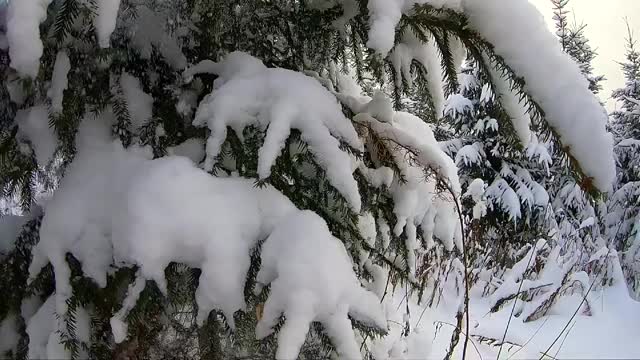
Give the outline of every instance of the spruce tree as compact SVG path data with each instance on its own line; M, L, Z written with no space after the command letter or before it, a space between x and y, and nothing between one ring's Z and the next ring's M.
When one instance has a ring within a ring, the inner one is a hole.
M555 49L553 36L531 18L532 7L526 0L443 3L368 1L47 0L9 1L5 34L9 47L3 51L0 126L0 185L5 195L20 197L25 217L2 227L3 234L12 234L0 263L0 320L12 337L2 355L11 358L268 358L390 357L395 344L383 340L393 330L381 305L396 287L423 303L434 279L424 276L434 256L450 256L468 297L470 277L459 170L435 140L451 128L433 129L425 120L438 124L460 88L458 73L466 56L480 72L480 83L511 95L507 98L492 97L488 106L472 110L496 118L497 129L509 135L495 141L502 151L487 161L526 161L516 154L530 129L551 145L587 194L606 191L611 181L611 143L599 102L580 81L580 69ZM403 342L412 335L409 305L400 311ZM529 179L516 163L515 174L509 186ZM38 188L55 189L50 199L37 201ZM539 38L529 49L520 45L530 35ZM553 67L563 76L540 76ZM581 104L566 111L565 102ZM469 310L460 306L459 318Z
M582 72L589 81L589 87L592 92L597 93L602 90L601 82L606 78L602 75L597 75L593 74L594 69L592 63L598 53L590 46L589 41L585 34L586 24L578 24L575 19L571 24L567 18L571 13L567 8L569 4L569 0L551 0L553 11L553 18L557 35L563 50L571 56L578 64Z
M620 64L625 77L625 86L614 91L612 95L616 102L617 109L612 113L611 128L616 140L615 150L617 169L617 177L614 187L614 192L609 200L608 231L610 237L615 241L616 247L622 254L622 264L629 283L636 295L640 289L638 261L640 243L638 235L638 218L640 207L637 196L637 192L640 185L640 176L637 152L640 144L640 54L631 30L629 28L626 46L626 61Z
M552 222L550 231L555 233L564 245L564 250L581 254L578 264L586 268L591 255L606 245L603 222L606 215L606 208L604 204L604 198L596 197L584 191L580 184L576 182L567 163L560 158L555 158L550 170L552 180L549 190L552 201L554 218ZM602 87L600 83L605 77L601 75L594 75L592 62L598 54L592 49L585 34L586 25L577 23L575 16L572 24L567 20L571 13L568 9L569 0L551 0L553 6L556 35L563 49L579 66L583 75L589 82L589 88L594 94L598 94ZM562 149L553 148L552 154L562 154Z

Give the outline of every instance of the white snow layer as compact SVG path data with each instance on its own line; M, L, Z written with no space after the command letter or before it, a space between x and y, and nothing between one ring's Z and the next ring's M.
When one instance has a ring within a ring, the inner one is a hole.
M0 356L5 356L7 351L11 351L15 352L19 341L20 337L17 330L17 321L18 319L16 315L12 313L8 313L0 323Z
M459 222L451 196L459 196L461 191L460 182L454 162L441 148L435 138L431 127L419 118L409 113L394 111L389 98L382 92L375 92L373 99L363 96L357 86L349 86L349 93L336 93L337 97L356 114L353 120L376 134L380 139L384 139L391 150L395 162L404 177L405 183L396 178L389 188L394 198L394 212L398 220L393 231L397 237L406 231L406 246L408 250L408 262L410 276L415 276L415 251L419 248L416 236L416 230L418 226L422 228L427 247L432 247L434 235L442 242L447 250L452 250L455 245L462 249L462 235ZM436 194L434 179L425 177L425 167L434 170L437 177L447 184L453 194ZM388 226L383 224L387 231L380 230L386 245L388 243Z
M18 111L16 115L16 120L19 130L19 136L30 141L35 153L38 165L43 167L46 166L53 157L57 146L57 137L54 131L49 125L48 111L46 105L40 105Z
M63 92L67 89L68 85L67 75L71 68L70 60L66 52L62 50L58 52L54 66L50 89L48 90L47 95L51 102L51 109L53 113L60 113L63 109Z
M414 60L418 61L422 65L426 71L427 83L428 88L434 107L435 113L438 118L443 115L444 100L443 74L441 66L441 56L439 51L435 44L435 40L430 32L426 31L430 41L424 43L416 37L415 33L410 29L406 29L403 35L402 41L394 47L393 51L390 56L396 75L395 83L397 87L402 87L402 79L404 78L411 88L413 76L411 73L411 65Z
M351 158L348 153L340 149L339 139L344 141L354 148L362 149L362 145L350 121L346 119L336 98L314 79L293 71L282 69L269 69L258 60L245 53L236 52L230 54L214 66L209 66L208 70L219 75L213 92L204 98L197 110L194 125L198 126L208 124L211 134L207 142L205 166L205 170L211 170L225 140L228 125L241 137L243 128L249 125L257 125L267 131L263 146L259 151L258 170L259 177L263 179L270 176L272 166L281 152L292 129L297 129L320 165L326 169L329 181L345 198L354 210L359 211L361 204L357 184L352 174Z
M258 291L265 285L271 284L269 299L265 304L263 316L256 327L257 338L261 339L269 335L283 312L286 320L279 333L276 359L292 359L296 357L305 339L311 322L319 320L335 345L339 356L348 359L362 359L348 315L368 324L386 330L386 319L382 311L379 298L373 293L362 288L352 269L352 263L342 243L331 234L324 220L311 211L302 211L288 217L276 227L267 240L262 251L262 267L257 276ZM310 267L321 271L309 271Z
M95 25L99 46L103 48L108 48L110 45L110 37L116 26L117 16L120 4L120 0L97 0L97 13L94 19L94 27Z
M2 255L6 254L12 250L16 239L19 235L22 229L22 227L28 220L28 218L24 216L14 215L2 215L0 218L0 259L2 259Z
M511 87L507 81L498 71L494 70L490 72L493 80L501 103L511 120L514 129L522 145L527 147L531 139L530 125L531 121L528 113L523 103L511 88Z
M584 172L593 179L595 187L603 191L608 191L615 176L612 135L606 132L607 114L593 93L589 90L586 78L582 75L578 66L562 50L555 36L549 32L542 16L536 8L527 0L463 0L464 12L469 16L469 25L480 32L482 36L495 46L495 50L519 76L523 76L526 82L526 89L545 111L547 121L559 133L562 143L567 146L578 161Z
M438 8L445 6L449 8L456 9L460 9L460 0L370 0L368 3L370 29L369 29L367 46L384 56L392 49L394 44L396 27L401 18L402 14L407 14L411 12L414 5L418 4L428 4Z
M234 327L233 312L245 309L243 289L250 263L250 252L260 239L265 239L260 280L264 285L273 281L266 314L286 306L287 323L278 338L282 348L278 353L295 356L296 344L306 336L298 331L305 321L316 319L324 323L328 333L345 353L354 354L354 343L346 336L351 329L347 314L382 328L386 327L377 298L360 287L345 249L340 241L332 237L322 219L313 213L298 211L286 197L271 187L255 188L253 179L212 177L185 157L173 156L153 160L149 149L132 147L126 151L118 141L110 141L110 128L115 120L113 113L106 109L98 118L87 116L81 123L77 138L78 152L53 197L47 204L40 232L40 241L33 251L33 259L29 271L32 280L49 261L53 265L56 282L55 300L48 305L60 316L66 315L66 300L71 296L70 273L64 254L71 253L82 263L83 272L100 286L106 286L106 275L111 265L139 265L139 275L119 313L110 320L117 341L124 339L127 329L123 321L144 286L144 280L153 280L164 293L167 287L164 271L171 261L202 269L196 296L199 322L204 321L212 309L221 310L230 326ZM271 327L266 317L256 331L263 334ZM327 272L326 264L331 264L332 271Z
M50 296L45 302L30 319L24 319L27 323L26 332L29 338L28 351L28 359L70 359L71 355L67 349L63 345L59 330L62 320L56 317L54 296ZM90 342L90 317L86 310L80 307L76 312L76 334L79 341L86 343ZM80 347L79 358L85 358L89 356L84 349Z
M185 68L187 61L176 38L165 31L166 20L161 17L154 11L143 5L136 7L137 16L133 25L131 36L132 47L137 50L140 55L143 59L150 59L153 49L156 48L168 64L176 70L181 70ZM104 1L115 1L113 0L101 0Z
M39 60L43 53L43 45L40 36L40 32L39 25L47 18L47 8L52 0L19 0L15 1L9 1L7 16L7 38L9 46L9 55L11 59L10 66L23 76L36 77L39 69Z
M152 108L154 100L152 96L144 92L140 83L139 79L125 72L120 76L120 84L124 97L125 98L131 121L132 131L137 132L139 128L148 122L152 116Z

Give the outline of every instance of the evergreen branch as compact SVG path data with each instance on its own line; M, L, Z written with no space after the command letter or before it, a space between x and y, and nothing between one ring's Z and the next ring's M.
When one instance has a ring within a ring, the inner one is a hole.
M54 28L53 37L57 44L62 44L67 37L71 32L75 21L79 14L81 9L78 0L61 0L61 3L56 13L53 28Z

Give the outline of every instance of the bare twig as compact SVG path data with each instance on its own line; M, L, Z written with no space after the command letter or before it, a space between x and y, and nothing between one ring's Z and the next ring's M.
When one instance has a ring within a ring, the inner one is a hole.
M548 354L552 348L566 330L577 315L580 310L587 299L588 296L597 281L599 275L607 261L605 260L600 265L600 266L596 272L596 275L582 298L580 303L572 315L559 334L549 346L542 354L542 355L538 360L542 360L544 356L550 356ZM616 238L622 226L623 222L621 222L617 228L616 233L612 239ZM605 259L607 259L610 254L612 248L610 243ZM628 209L624 209L623 218L626 214Z
M469 317L469 281L468 256L466 249L467 241L464 229L464 222L460 204L458 198L453 190L447 182L444 182L444 185L452 197L458 214L461 231L462 241L462 250L464 270L464 283L465 287L464 298L464 305L465 327L467 334L469 333L470 320ZM466 359L466 353L469 337L465 335L465 340L463 344L462 360ZM455 344L451 347L455 346Z
M519 286L518 291L515 296L515 298L509 317L502 339L498 353L496 359L499 359L502 350L502 346L506 338L512 317L516 306L518 301L518 297L521 292L522 287L524 282L524 275L520 282ZM528 261L525 271L528 269L531 263L532 259L536 253L536 248L537 244L534 243L533 247L531 251L531 255Z
M481 360L483 360L482 356L477 346L476 345L472 340L471 342L472 346L474 347L480 359ZM445 322L440 321L436 321L433 323L438 323L451 326L452 327L457 328L457 326L456 325ZM468 333L462 332L461 330L461 332L465 337L467 339L471 337Z

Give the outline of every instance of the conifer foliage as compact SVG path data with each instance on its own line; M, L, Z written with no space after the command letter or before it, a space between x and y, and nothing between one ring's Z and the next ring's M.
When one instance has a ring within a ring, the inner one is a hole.
M620 65L625 76L625 86L612 92L619 108L613 112L611 129L616 138L615 150L617 170L617 177L613 193L609 201L608 230L611 236L616 242L616 247L622 252L623 266L628 281L637 295L640 290L640 280L638 276L638 267L640 256L640 238L638 232L640 203L638 203L638 196L640 189L640 167L637 154L640 147L640 56L633 34L629 29L626 45L626 60Z
M549 173L550 148L587 195L606 193L613 180L612 136L605 129L607 117L582 75L593 53L581 54L580 67L562 52L528 0L278 0L272 1L142 0L9 0L2 40L0 108L0 185L4 195L19 197L25 213L21 218L1 218L0 269L0 318L8 336L0 352L11 358L253 358L385 358L392 354L396 313L402 313L402 342L411 336L409 307L393 310L383 302L398 288L425 303L436 295L438 283L431 275L445 256L466 293L466 315L471 275L470 237L478 233L475 221L489 214L479 248L489 238L508 244L512 263L522 255L510 239L544 223L548 199L543 184ZM551 248L537 244L541 230L519 238L532 257ZM511 280L525 279L516 262ZM521 47L523 40L533 38L530 47ZM580 43L581 29L571 41Z

